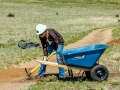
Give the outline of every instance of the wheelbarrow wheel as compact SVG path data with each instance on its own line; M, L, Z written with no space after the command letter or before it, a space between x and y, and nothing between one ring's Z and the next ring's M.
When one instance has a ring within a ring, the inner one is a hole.
M92 79L96 81L100 81L107 80L108 76L108 70L105 66L101 65L97 65L93 67L91 71L91 75Z

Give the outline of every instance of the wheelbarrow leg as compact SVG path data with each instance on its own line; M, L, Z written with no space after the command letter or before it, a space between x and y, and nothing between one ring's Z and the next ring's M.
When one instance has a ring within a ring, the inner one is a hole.
M83 76L85 72L84 70L81 77L81 81L83 78Z
M78 74L78 81L80 81L80 77L81 69Z
M83 78L83 74L84 76L85 71L82 72L81 79L80 77L81 69L78 74L78 81L82 80Z
M75 83L74 80L73 72L72 69L68 69L68 73L70 77L71 75L73 82L74 83Z

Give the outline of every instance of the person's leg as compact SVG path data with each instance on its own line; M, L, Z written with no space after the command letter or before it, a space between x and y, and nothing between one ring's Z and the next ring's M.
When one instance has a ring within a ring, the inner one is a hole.
M40 68L38 72L38 75L42 77L43 77L46 70L46 65L41 64Z
M38 72L38 75L42 77L42 75L43 77L46 70L46 65L44 65L42 64ZM48 45L48 55L50 55L53 50L52 46L50 45Z
M59 78L64 78L65 76L65 72L64 68L59 67L58 70L59 68ZM59 54L56 54L56 56L58 64L63 64L62 60L61 59ZM57 52L63 50L64 45L62 44L58 44Z

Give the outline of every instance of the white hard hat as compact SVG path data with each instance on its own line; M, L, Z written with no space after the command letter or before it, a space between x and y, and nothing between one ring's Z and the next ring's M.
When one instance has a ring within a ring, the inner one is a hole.
M38 35L43 33L47 28L47 26L42 24L38 24L36 27L36 34Z

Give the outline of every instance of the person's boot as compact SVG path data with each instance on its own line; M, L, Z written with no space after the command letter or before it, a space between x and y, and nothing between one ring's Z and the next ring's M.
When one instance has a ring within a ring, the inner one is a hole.
M64 79L65 77L65 72L64 68L59 67L59 79Z

